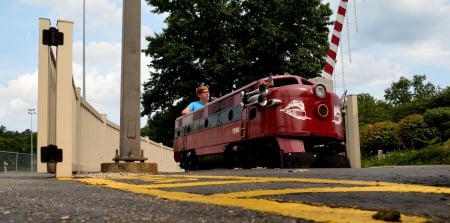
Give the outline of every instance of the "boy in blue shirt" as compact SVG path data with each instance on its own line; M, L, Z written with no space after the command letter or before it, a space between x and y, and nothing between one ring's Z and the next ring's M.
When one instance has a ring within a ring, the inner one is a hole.
M183 115L184 115L199 109L203 107L209 100L209 91L208 87L204 85L200 85L196 90L196 94L199 99L199 101L192 102L180 113Z

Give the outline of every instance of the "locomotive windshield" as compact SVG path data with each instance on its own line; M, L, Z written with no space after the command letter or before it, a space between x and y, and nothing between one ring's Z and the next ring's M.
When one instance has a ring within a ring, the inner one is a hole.
M289 85L294 85L299 84L299 79L298 79L294 77L289 77L287 78L281 78L275 79L273 80L274 84L274 87L277 87ZM301 78L301 84L306 85L313 85L315 84L303 78Z
M279 79L275 79L273 80L274 84L274 87L286 86L287 85L293 85L298 84L298 82L296 78L280 78Z

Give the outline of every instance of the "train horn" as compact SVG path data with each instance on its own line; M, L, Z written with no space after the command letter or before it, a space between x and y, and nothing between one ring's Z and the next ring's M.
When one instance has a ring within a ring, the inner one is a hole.
M257 104L258 104L262 106L266 106L268 101L266 95L268 92L268 85L264 84L260 84L258 88L252 91L247 92L243 91L240 92L242 101L240 104L241 111L243 108Z
M268 91L268 86L265 84L260 84L258 88L252 91L248 92L244 92L244 94L243 96L241 91L241 97L247 96L249 97L253 96L257 94L266 94Z
M271 107L276 106L281 104L283 102L279 99L272 99L268 100L266 105L264 106L267 107Z
M266 96L264 95L260 95L260 97L258 99L258 104L262 106L266 106L268 101Z
M248 99L248 103L243 105L245 106L244 107L252 106L253 105L258 104L262 106L265 106L267 103L267 97L265 95L261 94L257 95L255 95L251 97Z

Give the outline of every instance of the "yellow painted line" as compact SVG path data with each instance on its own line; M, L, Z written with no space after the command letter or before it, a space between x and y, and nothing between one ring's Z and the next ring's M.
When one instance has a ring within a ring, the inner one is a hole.
M246 177L224 176L210 176L192 175L188 176L180 175L171 175L164 177L148 175L143 177L129 176L123 178L128 179L138 179L149 182L155 182L156 184L146 186L149 188L169 188L184 187L205 186L231 184L259 183L276 182L296 182L301 183L324 184L355 185L351 187L331 187L331 189L319 188L293 189L300 191L292 193L308 193L308 191L313 193L324 192L363 192L375 191L392 192L410 192L425 193L450 194L450 188L439 187L418 185L371 181L349 180L315 179L317 178L285 178L263 177ZM184 178L188 178L192 180L211 179L229 179L231 180L213 181L185 182ZM179 183L173 184L178 181L170 181L171 177L177 178ZM280 192L280 190L274 190L274 193ZM246 194L250 192L240 192ZM365 186L367 187L355 187L358 186Z
M251 197L266 195L277 195L291 193L305 193L338 192L373 191L390 191L397 192L401 186L409 186L409 190L403 190L405 191L424 192L419 190L420 187L415 188L414 185L407 185L376 182L352 181L343 181L333 180L289 178L290 181L316 183L348 184L353 186L349 187L304 188L298 189L262 190L230 193L209 195L205 195L182 192L171 192L158 189L171 187L167 184L139 185L120 182L108 179L88 178L80 178L75 180L93 185L99 185L110 188L155 196L172 200L230 206L244 208L250 210L265 212L291 217L321 222L334 222L338 223L351 222L363 222L367 223L378 222L384 222L371 218L377 211L363 210L354 208L342 207L315 206L297 202L279 202L270 200L253 198ZM214 177L214 179L235 179L231 182L237 182L241 179L240 183L256 182L260 182L264 179L268 182L285 182L287 178L263 178L241 177ZM402 222L427 222L428 219L417 216L411 216L402 214L401 217ZM204 184L193 184L197 186L210 185L214 182L200 182ZM432 190L428 188L428 192L434 193L439 189L447 189L445 188L434 188L437 190ZM160 177L153 178L150 176L145 178L152 181ZM206 178L210 179L212 177L198 176L199 179ZM192 185L191 183L179 183L185 186ZM221 180L220 183L225 184L230 181ZM354 186L356 185L366 184L368 186ZM177 182L172 187L176 187ZM162 179L163 182L168 179Z
M400 185L396 186L362 186L340 187L331 187L297 188L278 189L266 190L262 190L244 191L227 193L221 194L216 194L212 196L237 197L235 198L250 197L266 196L275 195L291 194L306 193L326 193L349 192L384 192L407 193L425 193L446 194L450 194L449 189L445 188L428 188L416 187L408 185Z

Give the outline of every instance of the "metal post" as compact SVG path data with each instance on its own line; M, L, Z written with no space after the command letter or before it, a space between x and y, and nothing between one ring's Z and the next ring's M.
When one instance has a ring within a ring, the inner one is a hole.
M15 165L16 163L15 168L16 173L18 170L18 157L19 153L17 151L16 154L16 160Z
M31 153L30 164L30 171L33 172L34 161L33 156L33 118L33 114L36 114L34 107L33 109L28 109L28 114L30 114L31 119L30 117L31 122L29 123L31 124L30 131L30 149Z
M85 76L85 0L83 0L83 97L85 101L86 99L86 93Z
M118 159L114 158L114 161L126 161L128 162L139 161L143 162L147 158L143 158L140 152L140 58L141 50L140 46L141 36L141 2L134 0L123 0L122 51L121 89L120 118L120 156Z

